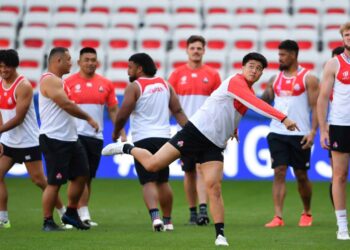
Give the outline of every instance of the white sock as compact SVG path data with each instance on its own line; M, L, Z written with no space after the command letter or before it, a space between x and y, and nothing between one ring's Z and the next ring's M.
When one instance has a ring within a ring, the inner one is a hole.
M348 230L347 223L348 225L347 216L347 211L345 210L336 210L335 212L337 221L338 229L338 231L348 231Z
M87 220L91 220L91 219L88 207L86 206L82 207L81 206L78 210L78 214L79 214L81 220L83 221Z
M60 218L62 218L63 215L66 211L66 207L65 206L61 206L63 207L59 209L56 208L56 210Z
M0 221L5 222L9 221L8 220L8 211L0 211Z

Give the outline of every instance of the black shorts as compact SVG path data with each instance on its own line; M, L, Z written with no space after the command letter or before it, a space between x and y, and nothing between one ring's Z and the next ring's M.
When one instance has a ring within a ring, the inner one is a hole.
M91 137L79 135L79 140L87 154L89 166L90 178L94 178L96 177L96 173L99 165L101 156L101 152L103 148L103 140Z
M169 176L169 166L159 171L155 172L151 172L147 171L135 158L135 166L137 174L138 174L139 182L143 185L149 182L154 182L161 183L168 182ZM136 142L133 144L137 147L146 149L152 153L153 154L157 152L169 139L167 138L148 138Z
M350 153L350 126L346 126L330 125L329 128L330 148L332 151L336 151L346 153Z
M196 161L195 157L181 156L180 159L181 167L184 172L192 172L196 170Z
M200 164L211 161L219 161L223 162L223 150L225 149L220 148L213 143L208 139L189 121L182 130L181 130L174 136L168 142L173 145L177 149L181 152L181 156L188 157L193 157L197 163L201 163Z
M310 163L311 149L302 149L302 144L300 144L301 140L302 140L303 136L296 136L282 135L274 133L270 133L267 137L269 147L271 155L272 163L272 169L277 167L283 165L291 166L296 169L301 169L308 170L310 167Z
M72 180L79 176L88 176L89 174L87 156L85 151L79 140L75 142L65 141L50 138L43 134L39 136L40 147L43 153L46 164L46 167L48 182L51 185L59 185L63 184L67 182L67 180Z
M38 146L31 147L25 148L16 148L10 147L2 143L3 147L3 155L10 157L15 162L13 163L18 163L20 164L24 162L29 162L42 160L41 155L40 147Z

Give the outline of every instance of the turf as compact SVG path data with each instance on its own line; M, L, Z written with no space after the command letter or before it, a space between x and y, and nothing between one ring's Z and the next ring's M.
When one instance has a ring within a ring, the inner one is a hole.
M206 227L188 226L184 225L189 215L183 192L182 181L170 181L174 191L173 221L175 228L174 232L155 233L151 231L150 219L142 200L139 183L135 180L103 180L99 179L94 182L94 192L90 206L90 210L94 218L100 225L88 231L69 230L71 231L49 233L41 231L42 223L41 196L39 190L26 179L8 178L7 182L9 194L9 212L12 228L0 230L0 249L88 249L214 249L214 228L212 224ZM230 244L230 249L350 249L349 241L336 241L336 233L335 217L328 196L328 183L314 183L313 210L314 226L310 228L299 228L297 224L301 211L301 203L296 190L296 185L293 181L287 184L288 193L285 203L284 218L286 226L282 228L272 229L266 229L262 226L272 218L271 182L248 182L226 181L222 184L225 204L226 235ZM64 201L66 191L64 187L61 192Z

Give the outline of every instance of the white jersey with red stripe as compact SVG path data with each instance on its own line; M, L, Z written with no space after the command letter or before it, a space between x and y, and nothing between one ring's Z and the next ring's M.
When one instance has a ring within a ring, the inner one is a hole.
M147 138L155 137L158 138L170 138L170 121L169 123L170 115L169 107L170 93L169 88L165 80L160 77L147 78L141 77L134 82L140 87L140 96L136 102L136 106L130 117L130 122L132 138L134 142Z
M272 120L270 124L270 128L271 132L272 132L284 135L305 135L310 133L311 127L311 123L310 116L311 108L308 101L308 95L306 87L306 77L309 72L310 71L302 67L298 67L298 71L296 76L289 77L285 76L283 70L278 74L273 84L274 98L274 107L286 115L297 124L300 131L291 131L285 128L283 124L277 121Z
M89 125L86 120L75 118L78 134L99 139L103 139L103 132L104 120L103 116L105 103L109 107L117 104L114 89L112 85L112 82L100 75L96 74L90 79L83 78L78 72L65 79L65 85L69 88L70 92L70 99L74 101L82 110L86 112L92 117L96 120L99 126L100 130L96 133L94 128Z
M212 93L210 97L208 97L203 105L199 109L190 119L190 120L201 133L217 146L225 149L227 140L233 135L238 126L240 120L247 110L249 108L269 118L273 118L280 121L286 118L284 114L276 110L266 103L255 96L254 91L249 86L242 74L236 74L223 81L219 88Z
M49 98L42 95L41 91L39 91L39 112L41 123L40 130L40 134L44 134L51 139L55 139L63 141L77 141L77 131L73 116L72 116L65 111ZM42 80L47 77L57 77L52 72L48 72L43 74L40 80L40 84L43 84ZM65 91L69 97L69 89L65 85L63 80L61 79L62 84Z
M346 126L350 126L350 61L344 53L336 57L339 65L335 78L333 89L333 96L332 101L330 107L330 111L328 120L329 124L335 125Z
M194 69L191 68L186 64L175 69L170 76L168 80L173 87L179 98L180 103L186 115L190 117L200 108L208 97L214 90L218 88L221 83L221 80L218 72L214 69L207 65L202 65L201 67Z
M22 123L14 128L5 132L1 134L1 143L14 148L24 148L38 146L40 141L38 140L39 134L39 129L36 117L33 99ZM16 107L17 103L15 94L17 87L26 79L20 75L13 83L10 88L5 88L3 81L4 80L0 80L1 85L0 92L0 109L3 123L5 123L12 119L16 114Z

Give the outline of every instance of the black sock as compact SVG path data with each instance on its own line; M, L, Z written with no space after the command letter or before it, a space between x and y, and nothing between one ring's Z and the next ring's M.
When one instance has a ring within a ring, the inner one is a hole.
M50 217L44 217L44 222L51 221L53 221L53 216L48 216Z
M205 203L203 203L199 205L199 212L203 214L207 214L207 204Z
M197 207L191 207L189 208L190 212L190 216L192 217L193 216L197 216Z
M332 183L330 183L329 188L329 192L330 198L334 209L334 203L332 191Z
M167 217L163 216L163 220L164 224L171 224L171 217Z
M132 149L134 148L134 146L128 143L127 143L123 145L123 147L122 151L127 154L130 154Z
M151 209L150 208L149 213L151 217L152 222L154 219L160 218L159 213L159 209L157 208L153 208L155 209Z
M66 212L65 213L69 216L74 216L79 215L77 213L77 209L72 207L67 207Z
M220 235L224 236L224 223L215 223L216 236L217 238L219 234Z

